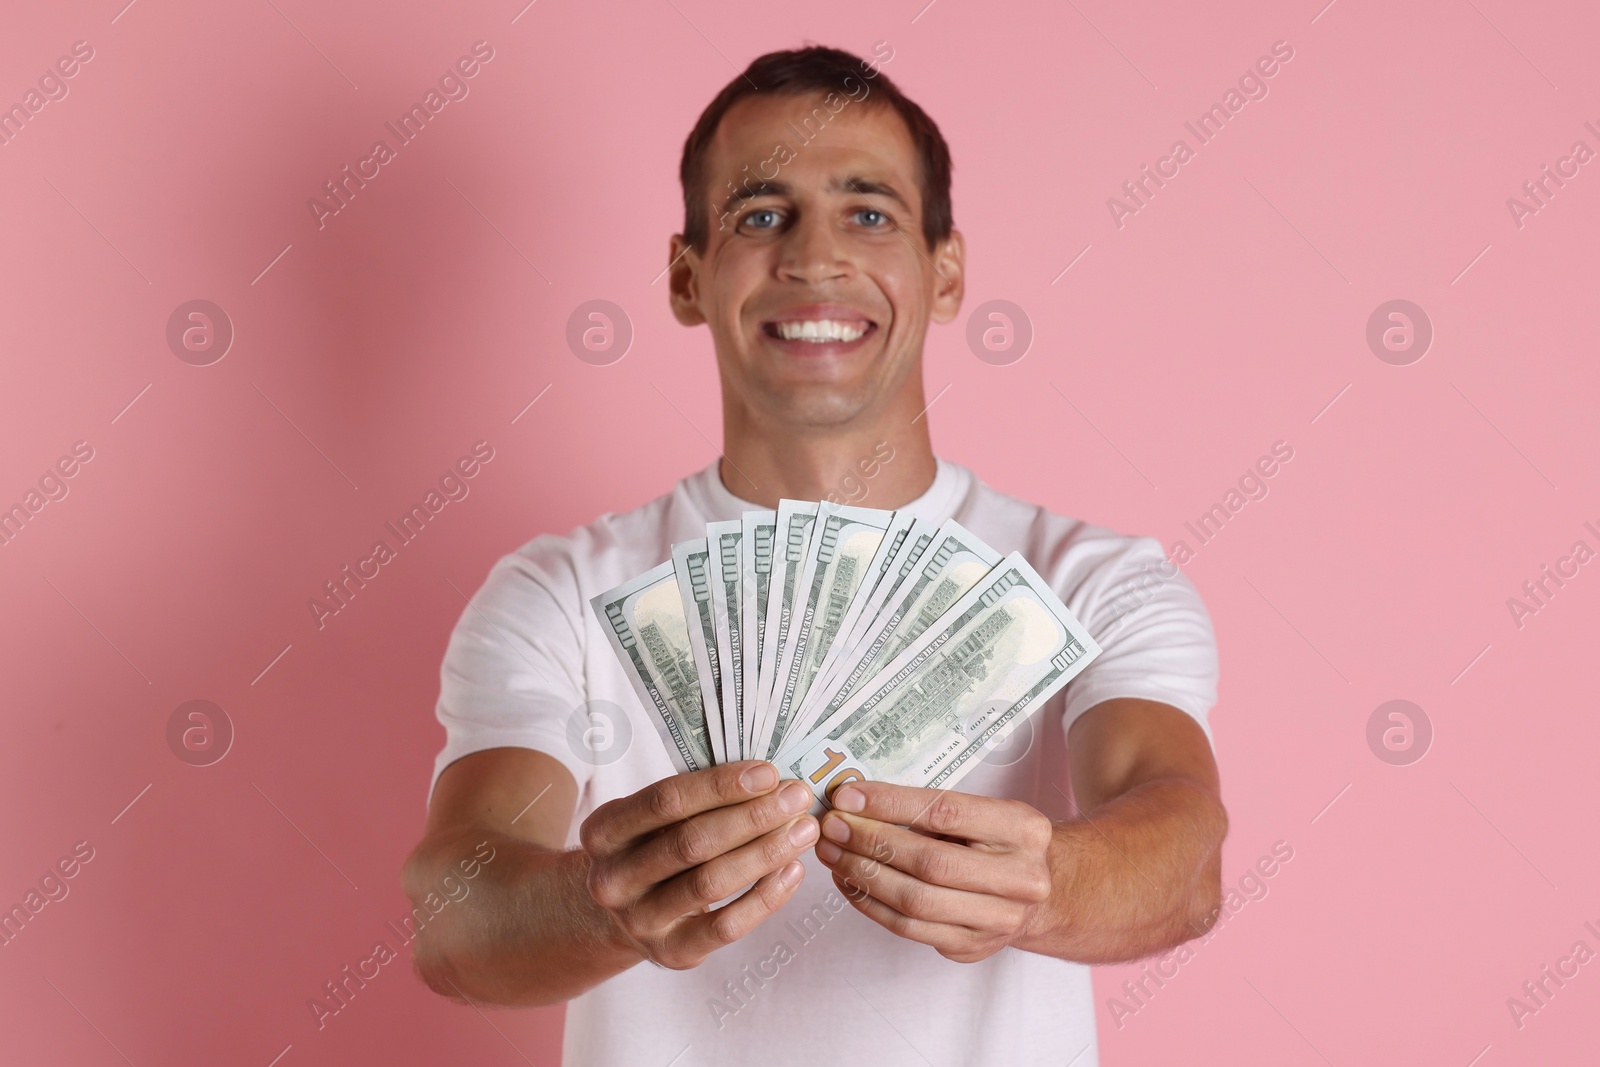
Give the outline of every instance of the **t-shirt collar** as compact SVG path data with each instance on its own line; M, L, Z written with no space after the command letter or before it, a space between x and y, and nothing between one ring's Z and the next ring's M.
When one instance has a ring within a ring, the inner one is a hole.
M720 457L701 470L683 480L683 486L694 503L714 521L739 518L745 510L761 510L763 506L739 496L725 485L720 477ZM935 456L936 474L928 490L901 508L916 517L938 522L950 518L972 475L964 467ZM870 492L871 482L867 479L868 495L858 502L862 507L874 507Z

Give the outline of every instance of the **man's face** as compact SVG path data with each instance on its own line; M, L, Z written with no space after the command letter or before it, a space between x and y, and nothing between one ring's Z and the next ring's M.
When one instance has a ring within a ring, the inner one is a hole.
M958 233L929 250L923 241L918 159L907 127L892 108L852 99L840 91L826 104L822 95L745 98L726 112L708 149L708 188L702 189L711 222L704 254L688 251L680 235L673 238L672 296L675 314L686 326L706 322L712 332L725 389L756 416L798 428L840 426L882 410L905 389L921 390L919 364L927 321L948 322L958 312L962 293L962 243ZM827 120L817 135L817 117Z

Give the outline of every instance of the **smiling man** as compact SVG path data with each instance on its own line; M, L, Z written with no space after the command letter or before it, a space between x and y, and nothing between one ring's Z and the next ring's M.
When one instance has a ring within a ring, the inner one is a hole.
M723 396L724 455L649 504L559 536L540 535L499 561L458 622L443 663L438 714L448 737L436 763L425 836L405 865L405 888L421 908L438 879L487 840L496 849L466 900L434 917L415 941L419 971L433 989L458 999L515 1006L566 1002L565 1063L612 1065L823 1063L868 1056L876 1064L1094 1064L1097 1060L1089 965L1159 954L1207 930L1219 912L1221 847L1227 824L1205 718L1216 697L1216 646L1205 606L1182 575L1150 583L1163 558L1159 543L1064 516L1000 493L931 449L921 364L927 325L955 320L963 298L965 244L951 222L949 152L935 124L869 61L818 47L761 56L706 108L683 149L684 230L669 247L671 308L683 325L709 327ZM589 598L668 558L672 544L783 497L822 500L873 462L869 504L962 523L999 552L1022 551L1105 651L952 792L863 783L840 788L819 827L807 788L753 759L677 776L588 608Z

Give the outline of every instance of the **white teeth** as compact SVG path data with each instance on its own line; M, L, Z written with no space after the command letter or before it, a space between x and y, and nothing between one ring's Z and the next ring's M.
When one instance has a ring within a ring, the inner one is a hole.
M784 339L821 343L837 341L850 342L859 338L865 332L865 328L832 320L807 320L803 321L791 321L775 324L777 334Z

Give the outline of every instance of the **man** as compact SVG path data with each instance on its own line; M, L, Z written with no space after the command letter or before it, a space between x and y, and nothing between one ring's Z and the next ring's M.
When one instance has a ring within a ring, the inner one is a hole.
M963 297L964 240L951 226L948 152L935 124L871 63L829 48L764 55L723 90L688 137L681 166L687 221L670 246L671 307L682 324L709 326L723 391L724 456L635 512L606 515L564 537L541 535L499 561L456 626L444 661L438 714L448 738L438 757L425 837L405 866L405 888L418 901L483 841L493 846L468 895L429 923L416 942L419 971L433 989L459 999L515 1006L566 1002L566 1064L816 1064L870 1057L873 1064L1095 1064L1090 964L1138 959L1206 932L1220 897L1220 848L1227 826L1204 716L1215 701L1216 647L1206 611L1186 578L1148 581L1163 555L1154 539L1125 537L1001 494L931 451L920 362L927 323L955 320ZM836 499L842 485L866 487L866 505L958 520L1000 553L1019 549L1104 647L1103 654L951 792L864 783L839 788L819 827L808 790L753 759L677 776L588 606L589 598L669 558L671 544L780 498Z

